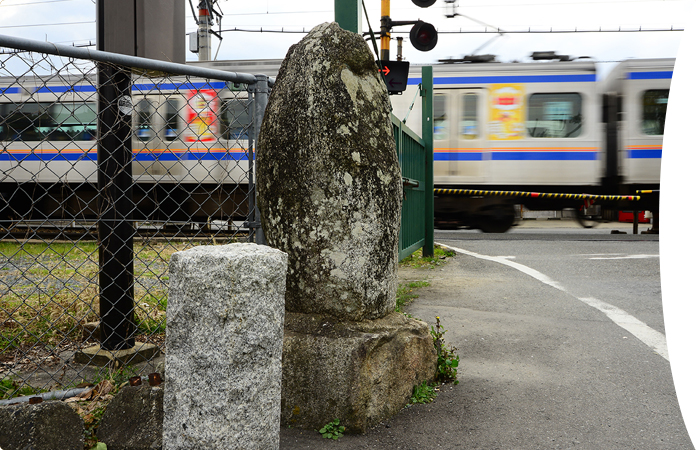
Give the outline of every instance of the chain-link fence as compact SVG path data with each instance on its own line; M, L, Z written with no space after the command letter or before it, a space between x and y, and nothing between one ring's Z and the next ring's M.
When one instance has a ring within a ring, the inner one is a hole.
M0 163L0 398L66 388L103 378L103 372L126 366L134 375L156 372L163 359L170 254L197 245L254 239L253 146L269 90L267 78L159 62L0 36Z

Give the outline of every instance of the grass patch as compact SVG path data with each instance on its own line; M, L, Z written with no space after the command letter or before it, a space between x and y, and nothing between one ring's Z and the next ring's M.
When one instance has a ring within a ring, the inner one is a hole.
M430 283L426 281L414 281L410 282L404 283L399 283L397 290L396 301L396 305L395 312L403 312L403 307L411 302L419 296L413 290L420 288L430 286Z
M33 395L39 392L30 386L26 385L20 387L21 383L10 377L0 380L0 400L9 398L11 396L24 396Z
M434 257L422 257L422 248L400 261L398 266L403 267L422 269L432 269L446 264L447 258L455 256L455 252L436 245L434 248ZM414 291L420 288L430 286L430 283L426 281L410 281L398 284L396 298L396 303L395 312L403 312L403 307L407 305L419 296Z
M35 345L37 350L43 346L51 347L68 342L80 342L84 323L96 321L100 318L98 277L99 269L97 242L26 243L0 242L0 331L0 362L15 352ZM137 332L148 335L164 333L166 324L166 309L168 300L169 262L172 254L203 243L179 242L135 242L134 247L134 301Z
M422 248L400 261L399 265L403 267L424 268L433 269L446 263L448 257L454 257L456 253L453 251L436 245L434 248L434 256L430 257L422 257Z
M430 384L428 381L424 381L422 384L414 386L413 393L410 400L411 404L419 404L430 403L435 399L437 395L437 391L434 385Z

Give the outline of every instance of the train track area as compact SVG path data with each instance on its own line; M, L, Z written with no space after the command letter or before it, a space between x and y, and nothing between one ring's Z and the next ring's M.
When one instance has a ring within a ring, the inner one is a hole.
M133 239L138 240L189 240L218 242L225 241L244 241L249 235L249 229L244 226L244 222L236 222L213 221L208 223L191 223L187 222L173 223L133 223ZM98 225L93 222L45 223L35 223L20 222L8 224L0 224L0 241L9 242L40 242L67 241L71 242L84 241L97 241L99 236Z

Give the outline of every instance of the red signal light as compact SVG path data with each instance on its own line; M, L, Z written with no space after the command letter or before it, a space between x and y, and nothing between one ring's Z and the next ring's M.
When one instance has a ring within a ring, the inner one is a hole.
M420 51L430 51L436 46L438 39L438 35L436 30L433 25L419 20L412 28L410 32L410 39L413 46Z

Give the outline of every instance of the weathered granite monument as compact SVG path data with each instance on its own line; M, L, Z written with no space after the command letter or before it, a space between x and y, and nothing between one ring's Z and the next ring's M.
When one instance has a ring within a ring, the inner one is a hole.
M257 159L259 203L263 227L269 245L288 253L281 418L283 424L316 429L336 417L351 431L363 431L407 405L413 386L433 377L437 358L426 324L394 313L397 284L398 241L402 193L402 182L390 118L390 102L372 54L360 35L343 30L334 22L315 27L301 42L291 47L283 63L269 99L259 139Z
M287 256L279 250L253 244L231 244L220 246L202 246L175 253L170 260L170 283L167 313L166 358L166 387L164 391L163 448L167 450L201 448L248 449L279 449L281 382L281 358L284 316L284 302Z

